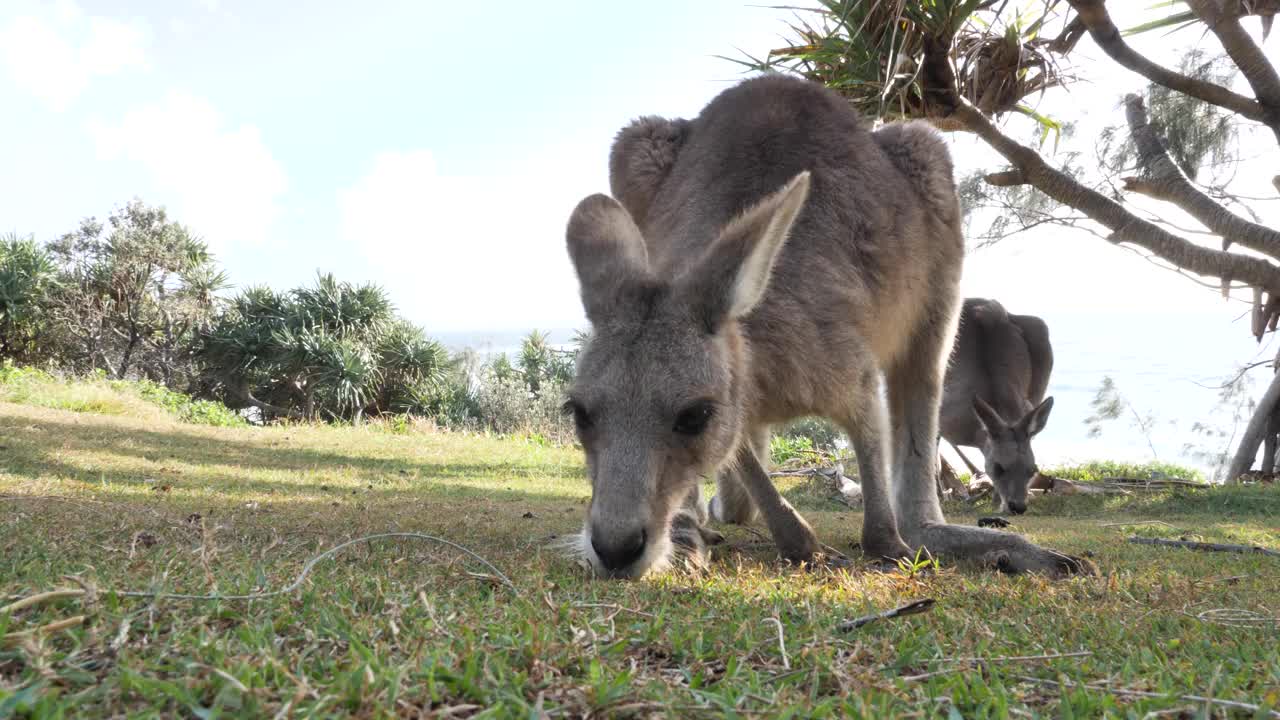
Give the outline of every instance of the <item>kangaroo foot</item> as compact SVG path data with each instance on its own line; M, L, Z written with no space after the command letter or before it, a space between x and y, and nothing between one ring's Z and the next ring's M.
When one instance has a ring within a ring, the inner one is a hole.
M807 566L810 571L833 570L850 569L854 567L854 562L849 558L843 555L829 551L817 554L814 558Z
M996 550L983 557L983 564L1006 574L1019 574L1028 573L1041 574L1058 579L1076 575L1094 575L1097 571L1091 562L1085 559L1067 555L1052 550L1040 548L1039 554L1015 553L1004 550Z
M821 546L812 530L805 525L803 529L788 533L786 537L781 537L777 532L773 535L780 554L785 560L795 563L813 563L821 552Z
M933 553L952 558L975 561L1008 574L1035 573L1061 579L1071 575L1093 575L1097 571L1091 562L1036 545L1019 535L990 529L944 524L926 526L920 530L918 539Z
M865 527L862 535L861 546L863 553L868 559L879 560L885 560L896 563L897 560L909 559L914 557L915 553L903 540L896 530L883 530L871 527Z
M705 526L701 526L698 530L702 537L704 544L708 546L713 546L723 544L726 539L723 534L715 530Z

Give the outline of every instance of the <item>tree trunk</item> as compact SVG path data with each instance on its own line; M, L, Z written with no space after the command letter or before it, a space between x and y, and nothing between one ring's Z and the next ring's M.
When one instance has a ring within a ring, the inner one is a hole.
M1223 482L1230 484L1237 483L1241 475L1249 471L1252 466L1269 427L1272 414L1276 411L1278 402L1280 402L1280 373L1276 373L1250 420Z
M1261 465L1261 472L1265 475L1274 474L1277 448L1277 441L1280 436L1280 404L1276 409L1271 413L1265 435L1263 457Z
M1276 446L1276 434L1273 427L1269 427L1266 433L1263 444L1263 456L1261 464L1261 473L1265 475L1270 475L1274 473Z
M295 418L300 416L297 410L279 406L257 399L250 391L245 383L228 374L223 377L224 384L228 391L245 403L262 411L271 413L278 416Z
M128 370L132 361L132 356L140 339L136 329L131 329L130 334L130 338L122 355L117 375L121 379L126 379Z

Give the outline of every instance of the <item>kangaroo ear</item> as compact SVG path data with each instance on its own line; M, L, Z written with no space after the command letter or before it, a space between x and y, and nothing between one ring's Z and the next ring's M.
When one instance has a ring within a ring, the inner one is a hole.
M688 134L691 123L684 119L670 119L654 116L647 116L634 121L616 134L609 160L610 192L628 211L637 223L643 225L650 205L676 162L681 148Z
M980 421L990 437L997 437L1003 435L1008 432L1009 426L1001 416L985 401L980 397L975 395L973 402L973 407Z
M571 214L566 233L568 250L579 279L583 305L589 320L595 325L616 313L619 300L626 289L642 285L651 278L645 242L631 216L617 201L603 194L594 194L582 200Z
M1054 403L1054 398L1051 396L1045 399L1041 404L1031 411L1019 421L1020 428L1025 431L1028 437L1033 437L1044 429L1045 427Z
M688 295L699 317L711 332L717 330L726 319L745 317L756 306L765 293L773 267L788 236L807 199L810 185L810 174L806 171L797 175L780 190L765 198L727 225L709 249L680 279L681 290Z

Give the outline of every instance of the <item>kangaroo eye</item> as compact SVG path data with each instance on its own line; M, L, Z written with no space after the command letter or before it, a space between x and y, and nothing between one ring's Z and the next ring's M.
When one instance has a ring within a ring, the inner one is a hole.
M714 406L709 402L704 401L695 404L685 409L678 414L673 428L676 433L688 436L696 436L704 432L709 422L714 415Z
M591 418L584 407L575 401L569 399L562 407L562 411L564 415L573 417L576 427L579 432L585 431L591 427Z

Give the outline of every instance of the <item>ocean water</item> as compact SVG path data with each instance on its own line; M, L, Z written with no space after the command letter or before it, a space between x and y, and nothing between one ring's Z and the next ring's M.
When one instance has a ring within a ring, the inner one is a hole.
M1242 364L1274 358L1277 350L1269 335L1260 345L1249 335L1246 321L1237 318L1246 306L1234 304L1192 314L1109 311L1039 313L1049 325L1056 360L1048 391L1056 400L1048 425L1033 445L1041 466L1101 459L1140 461L1155 459L1195 466L1211 476L1214 462L1196 455L1229 452L1248 419L1248 412L1223 404L1216 386L1235 375ZM1091 404L1105 377L1111 377L1133 412L1152 420L1146 431L1134 426L1129 415L1103 425L1101 437L1089 438L1086 420L1093 412ZM453 349L469 347L484 353L517 353L524 331L443 334L438 337ZM1267 365L1245 375L1251 389L1246 398L1259 398L1271 376ZM567 348L572 338L572 329L550 330L551 343ZM976 451L965 453L976 462L981 458Z

